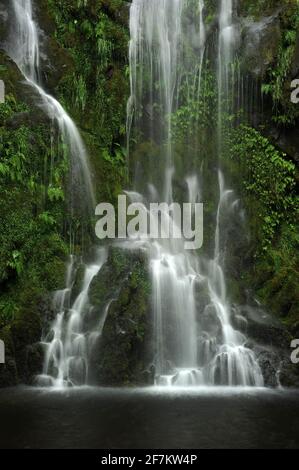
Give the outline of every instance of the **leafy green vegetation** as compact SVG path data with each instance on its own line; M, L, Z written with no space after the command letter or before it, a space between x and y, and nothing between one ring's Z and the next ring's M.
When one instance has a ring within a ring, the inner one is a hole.
M281 17L282 31L280 44L275 59L275 63L272 63L268 70L267 79L262 88L263 92L267 95L270 95L273 101L274 108L273 119L277 124L286 125L294 125L299 116L299 112L298 107L291 103L290 96L290 83L292 78L291 74L291 70L299 37L299 7L298 2L290 0L288 8Z
M285 318L287 323L294 327L298 321L298 291L297 284L298 280L299 250L298 224L299 200L296 185L298 175L295 164L286 157L288 156L277 149L258 131L247 125L242 125L229 133L227 154L232 163L231 170L240 178L239 185L247 212L252 249L251 268L244 277L244 284L253 286L261 302L279 316Z
M72 65L64 74L58 90L61 100L80 125L84 133L89 149L93 167L96 173L99 200L110 200L112 194L121 188L118 181L124 182L126 178L126 172L124 171L126 106L128 94L127 59L128 44L127 13L123 0L103 1L70 2L49 0L47 4L56 26L55 36L60 46L67 50L72 60ZM116 190L112 188L110 179L110 187L108 193L106 182L111 171L116 173Z
M26 103L19 97L20 89L17 81L15 88L10 79L14 72L11 65L1 72L7 74L8 93L4 104L0 105L0 187L1 195L0 218L1 222L0 243L0 332L6 343L8 357L20 355L26 346L40 340L42 319L39 310L48 293L64 285L65 265L68 248L64 237L66 233L64 225L65 213L65 182L68 166L64 153L59 146L51 148L50 144L53 131L46 119L40 119L38 111L30 103ZM6 383L15 384L22 376L26 381L26 369L20 361L18 369L8 367Z
M26 347L40 340L43 325L51 311L51 294L54 290L63 288L65 281L65 263L69 250L70 238L73 242L71 231L80 234L82 222L76 215L68 214L68 183L69 161L68 152L56 129L38 106L34 104L35 98L22 83L22 78L13 64L1 52L0 78L6 82L6 102L0 105L0 183L1 197L0 218L1 222L0 243L0 335L5 340L7 358L14 358L0 375L0 384L15 384L21 380L28 381L31 375L23 358L27 356ZM128 41L127 16L121 14L125 2L117 0L109 1L64 1L42 0L38 6L42 27L52 32L48 52L53 64L57 61L57 71L43 72L48 85L80 126L92 160L92 167L97 186L99 200L114 201L122 189L127 178L125 150L125 118L128 89L127 60L127 45ZM40 369L40 353L36 347L33 363L37 364L37 373ZM80 250L80 246L73 246L73 250Z
M238 162L238 167L243 177L242 184L247 197L252 200L249 206L251 210L251 215L254 219L258 219L258 223L255 231L261 249L267 251L272 242L278 229L282 223L287 224L291 230L295 230L294 224L296 213L298 213L298 198L295 193L296 180L295 179L295 164L286 159L286 155L280 152L264 137L256 130L248 126L243 125L232 131L229 152L230 157L234 159Z

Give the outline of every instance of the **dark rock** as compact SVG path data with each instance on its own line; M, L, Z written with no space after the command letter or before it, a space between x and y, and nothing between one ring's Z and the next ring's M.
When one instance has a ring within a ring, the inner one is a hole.
M279 128L274 127L270 122L269 125L264 129L264 133L275 146L285 153L297 164L299 164L299 142L298 123L294 127L288 128Z
M259 21L255 22L249 19L243 19L242 38L243 37L240 57L242 57L243 67L252 74L257 77L264 77L265 74L269 66L273 61L276 55L281 35L280 21L279 18L280 9L270 16L263 18Z
M298 388L299 388L299 364L292 364L290 360L290 358L285 358L287 359L283 360L280 366L279 375L279 379L281 386L287 387Z
M25 355L26 353L27 367L27 375L28 373L27 383L32 384L34 383L35 377L36 376L41 372L43 365L44 353L42 345L40 343L36 343L28 346L27 345Z
M278 376L278 372L281 360L281 355L273 350L260 350L262 351L255 350L257 357L258 362L260 366L264 379L264 385L273 388L279 386Z
M151 321L150 316L149 286L147 260L142 252L131 252L112 248L107 262L91 286L90 297L91 302L94 306L94 314L100 317L108 304L109 307L101 338L92 358L93 382L105 385L121 386L128 385L145 385L153 382L151 373L148 367L148 345Z
M4 388L12 386L16 386L18 384L18 380L16 363L14 359L10 357L8 357L5 364L0 364L0 388Z
M4 342L5 348L5 364L0 364L0 388L2 388L17 385L18 383L18 376L16 363L15 358L15 352L14 345L12 339L10 328L8 326L0 330L0 339Z
M236 309L236 315L232 319L235 327L248 335L248 337L252 339L259 344L275 348L283 349L287 350L289 347L291 339L289 333L279 320L265 312L262 308L249 306L243 306ZM246 321L241 323L237 320L239 315Z
M0 48L2 48L3 47L8 35L9 29L9 28L10 6L7 1L8 0L0 0Z
M292 350L290 346L292 337L286 327L276 318L270 315L257 305L234 307L233 311L232 320L234 327L246 335L248 339L247 346L252 349L255 353L263 374L266 387L276 387L280 385L288 387L297 387L299 384L299 367L291 364L291 354Z
M199 316L200 331L209 333L209 335L216 338L221 336L222 334L222 326L217 314L216 307L212 304L210 304L205 307L203 314Z
M53 304L53 295L49 293L49 294L43 297L39 303L38 308L41 321L41 325L43 334L42 336L43 336L49 331L52 324L57 314L58 313L54 311Z
M37 311L29 310L25 312L11 324L11 329L12 339L15 351L15 359L17 367L19 381L23 383L30 383L32 379L31 374L31 366L29 362L29 358L33 351L30 346L40 341L42 331L41 326L41 321Z
M294 79L299 78L299 36L297 33L297 39L294 56L292 61L291 70L291 78Z

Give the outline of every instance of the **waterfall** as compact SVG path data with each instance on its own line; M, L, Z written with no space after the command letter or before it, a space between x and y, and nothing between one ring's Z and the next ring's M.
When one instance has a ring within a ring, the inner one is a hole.
M206 31L203 14L204 12L204 6L205 8L204 0L199 0L199 35L200 57L199 69L198 82L198 97L199 97L201 89L202 73L203 62L205 53L206 43Z
M133 1L131 8L130 21L131 38L129 48L130 68L131 96L128 103L128 125L129 135L132 126L133 116L138 120L138 116L142 115L143 94L149 92L146 108L149 118L149 124L152 137L157 128L154 129L155 113L154 104L158 101L161 107L161 113L168 117L164 131L167 136L164 162L168 169L172 167L171 132L171 113L177 108L177 88L180 81L178 64L180 63L181 19L183 7L183 0L152 0L147 3L141 0ZM171 202L171 189L169 185L168 172L163 171L164 178L163 184L165 201ZM160 86L158 90L154 88L156 76L160 77ZM145 77L140 63L144 65L149 76Z
M214 257L208 261L205 256L186 251L181 241L174 239L145 242L144 246L148 252L152 284L153 346L153 361L156 385L177 386L220 385L239 386L263 386L263 377L253 351L246 347L247 337L233 328L231 320L232 313L227 294L222 245L222 221L233 213L238 205L233 190L226 189L223 173L219 170L215 183L219 196L215 227ZM139 190L138 200L147 205L151 200L167 202L174 202L173 179L180 179L187 188L189 202L200 202L202 191L198 173L182 175L176 166L170 115L179 108L181 83L197 70L198 95L200 91L206 45L205 2L200 0L193 19L197 24L197 64L185 61L184 42L191 32L190 24L186 26L186 11L190 5L184 0L133 0L130 11L130 54L131 94L128 105L128 143L135 129L136 135L148 140L155 150L159 145L163 150L155 162L156 169L145 160L135 161L135 178L134 199ZM219 115L221 120L223 94L228 98L229 74L233 48L233 6L231 0L222 0L219 16L218 72Z
M221 0L220 6L219 19L218 60L218 127L220 143L219 144L219 155L221 154L222 124L222 114L224 111L229 112L229 106L231 75L233 57L234 35L233 12L233 0Z
M61 291L57 291L54 297L53 304L53 311L58 312L50 333L44 342L46 353L43 370L43 374L38 377L39 384L46 385L50 385L59 388L66 386L83 385L88 383L89 375L89 360L96 342L100 338L108 311L110 303L104 311L102 316L95 324L93 328L90 328L89 321L89 316L92 312L92 307L89 302L89 291L92 281L99 272L105 263L107 258L107 251L103 248L98 250L94 263L86 266L85 265L81 288L72 303L72 297L76 273L75 264L75 259L71 255L66 277L66 288Z
M14 61L23 75L28 85L32 87L36 92L40 100L40 104L50 119L57 124L61 135L69 150L71 167L70 172L71 189L70 199L71 209L78 204L83 206L82 211L86 210L91 215L95 206L95 199L91 175L86 148L80 135L79 131L74 122L57 100L46 92L43 87L40 75L40 58L39 35L38 28L34 20L33 15L32 0L12 0L12 4L14 17L13 26L10 39L7 45L7 52Z
M66 287L61 291L56 292L54 296L53 307L56 317L49 332L42 342L45 348L45 356L43 374L37 378L39 384L60 387L71 385L82 385L88 383L89 369L88 371L89 357L97 340L101 334L109 306L103 313L102 318L91 328L87 321L92 309L89 303L88 295L90 286L94 278L99 272L106 260L107 254L105 249L97 249L93 264L83 265L84 273L79 292L75 293L75 277L78 260L71 254L66 273ZM7 45L7 51L22 73L28 85L37 93L41 107L52 121L57 125L63 141L67 146L70 156L70 201L71 209L79 206L81 210L80 217L92 215L95 207L95 199L87 152L79 131L74 122L58 101L44 90L41 79L40 66L41 59L38 27L34 19L34 14L31 0L12 0L13 14L13 30Z
M263 386L263 377L254 353L247 345L247 337L234 327L225 271L225 251L223 247L223 226L233 215L238 216L238 202L233 191L227 188L220 163L214 178L214 189L219 193L215 216L213 254L195 253L184 249L184 239L126 240L123 247L144 248L148 255L152 287L153 363L155 374L155 384L161 386L197 386L202 385ZM188 13L191 4L185 0L133 0L130 9L130 44L129 48L131 96L128 102L127 121L130 164L134 166L135 183L132 191L127 193L132 201L137 201L147 207L152 201L174 203L179 199L177 192L184 193L185 202L193 203L202 201L206 180L196 166L190 171L188 164L189 148L184 157L178 158L173 137L172 115L179 110L182 99L182 88L185 83L195 99L201 96L207 46L206 1L192 2L192 19ZM52 308L57 314L49 334L43 339L46 352L43 373L39 378L40 383L57 386L80 385L88 383L90 358L96 341L101 335L110 304L106 306L100 318L90 324L93 309L89 301L90 286L107 259L106 249L97 249L93 263L84 266L81 286L75 283L78 265L76 258L71 256L67 271L65 289L55 293ZM12 0L15 21L14 26L15 37L11 38L7 50L23 74L27 83L37 93L42 107L59 129L70 151L71 161L72 201L75 197L74 187L78 186L83 192L82 198L90 209L94 207L94 194L86 150L77 127L58 101L44 90L40 74L39 30L34 20L31 0ZM233 0L222 0L219 13L218 68L218 132L219 158L222 144L221 123L229 96L230 72L234 43ZM131 152L131 140L137 148L141 140L147 142L150 155ZM189 40L197 54L190 58L186 52L186 44ZM194 156L202 168L201 154ZM164 214L172 220L174 214ZM182 231L181 227L175 226L175 231ZM217 142L217 129L214 137Z

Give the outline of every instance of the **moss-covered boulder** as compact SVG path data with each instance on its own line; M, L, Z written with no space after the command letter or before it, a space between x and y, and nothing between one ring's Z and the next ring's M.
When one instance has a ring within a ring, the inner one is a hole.
M97 383L116 386L135 385L144 385L151 382L148 363L149 343L151 335L150 326L152 322L150 316L150 289L148 267L148 262L143 252L133 252L112 248L107 262L91 286L90 299L95 311L99 316L105 314L106 318L99 343L92 357L93 380Z
M4 43L7 38L9 31L9 15L11 14L10 5L9 6L7 0L0 0L0 47L2 47Z
M281 31L278 10L268 17L264 17L258 21L250 19L245 20L243 25L242 32L243 37L241 53L240 57L243 63L243 68L259 78L264 77L269 67L275 59L280 42L282 32Z
M2 340L4 344L5 350L5 364L0 364L0 388L12 386L17 385L19 381L18 376L16 363L15 356L15 350L10 328L11 327L7 326L0 329L0 340Z

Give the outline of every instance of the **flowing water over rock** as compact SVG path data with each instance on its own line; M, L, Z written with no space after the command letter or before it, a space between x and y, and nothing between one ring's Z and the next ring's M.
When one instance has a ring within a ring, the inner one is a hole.
M234 44L235 43L234 38L233 10L233 0L222 0L221 2L219 18L219 41L218 50L219 72L218 77L219 85L219 89L221 93L225 88L228 96L228 88L230 81L230 69L232 65L233 54Z
M48 116L58 127L63 141L67 146L69 151L71 167L70 170L70 192L69 196L71 210L79 204L82 210L87 210L91 215L95 206L95 198L93 190L92 179L88 159L87 152L79 131L74 122L58 101L44 90L40 74L40 57L39 34L38 28L34 18L32 0L12 0L14 19L10 39L7 45L7 52L19 68L28 84L36 91L40 100L40 105L44 110Z
M65 289L55 293L53 308L57 315L50 332L44 340L45 352L44 374L38 377L39 383L60 387L77 384L85 384L88 379L88 358L94 344L101 333L102 323L102 318L94 325L93 329L85 322L91 308L89 304L88 293L90 284L103 265L106 259L106 253L105 249L99 249L92 264L84 266L84 274L81 287L74 301L73 296L74 277L77 261L75 257L71 256L67 271ZM87 152L79 131L74 122L57 100L46 92L43 87L40 74L40 59L39 30L34 18L32 0L12 0L14 19L10 39L7 45L7 51L22 73L27 83L37 94L41 107L52 121L57 125L63 142L67 145L70 158L70 181L69 202L71 215L76 208L80 207L80 216L92 216L95 205L95 199ZM71 236L71 246L73 241Z
M38 378L39 383L60 387L72 385L83 385L88 383L89 371L89 358L93 351L93 347L101 334L109 305L104 311L101 318L95 320L93 328L90 328L92 312L92 307L89 302L89 291L91 283L106 261L107 257L107 253L104 248L98 250L94 263L89 265L84 266L84 273L78 296L72 302L72 296L76 271L74 256L71 256L67 272L66 286L65 290L56 292L54 299L54 311L58 313L50 332L45 339L46 355L44 366L43 375Z
M152 280L152 304L154 328L154 355L155 381L157 385L178 386L205 385L263 386L263 379L261 371L253 352L246 347L247 338L231 325L231 310L226 290L226 282L223 268L224 254L222 247L222 220L228 221L232 213L238 214L238 203L232 191L226 189L222 173L219 169L215 184L219 197L215 229L214 258L209 260L186 251L181 241L171 239L145 244L149 255ZM131 7L130 29L131 33L130 51L131 93L128 108L128 127L129 137L135 128L164 148L163 155L158 163L159 171L153 171L150 166L142 168L142 162L136 161L136 191L140 190L137 181L147 182L147 192L141 191L143 195L139 197L146 206L152 200L171 203L175 201L173 184L174 178L183 180L188 188L188 202L199 202L202 190L197 174L187 175L180 174L174 163L174 154L170 114L177 110L180 100L180 88L190 69L197 84L197 93L200 94L206 44L205 5L203 1L199 2L197 10L198 27L189 39L195 41L198 52L197 77L194 73L194 66L184 62L184 42L190 33L185 24L185 16L188 5L184 0L152 0L134 0ZM227 97L230 80L229 70L233 49L233 9L231 0L223 0L220 6L218 59L219 127L221 123L223 94Z

